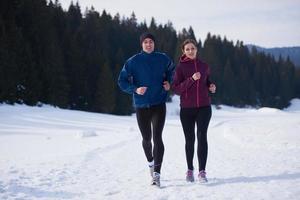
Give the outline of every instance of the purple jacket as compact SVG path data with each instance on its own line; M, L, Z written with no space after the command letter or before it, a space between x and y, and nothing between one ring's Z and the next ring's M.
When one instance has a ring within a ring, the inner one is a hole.
M188 108L208 106L211 104L211 100L209 94L208 88L211 83L209 79L210 70L207 64L198 59L191 60L184 55L180 59L180 61L176 68L176 69L172 85L172 88L176 95L180 95L180 106L184 108ZM192 75L197 72L200 72L201 76L200 80L194 81Z

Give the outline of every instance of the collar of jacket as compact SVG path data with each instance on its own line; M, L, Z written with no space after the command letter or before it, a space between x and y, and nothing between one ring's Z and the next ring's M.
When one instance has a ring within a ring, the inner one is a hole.
M149 56L154 55L155 51L153 51L150 53L144 52L146 51L141 50L141 54L147 56Z
M180 60L180 63L191 62L196 60L196 61L200 60L198 58L192 59L188 58L184 53L180 58L179 62Z

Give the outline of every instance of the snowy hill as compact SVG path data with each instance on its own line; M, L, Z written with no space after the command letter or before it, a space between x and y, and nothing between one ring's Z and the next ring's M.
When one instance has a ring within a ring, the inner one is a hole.
M47 106L39 107L0 105L0 199L44 200L59 199L93 200L112 199L120 200L137 199L161 200L204 199L214 200L231 199L251 200L263 199L268 200L299 199L300 193L300 100L293 100L291 107L285 110L279 110L270 108L252 109L240 109L224 106L219 110L214 109L211 123L208 130L209 150L207 167L208 183L204 185L197 183L186 183L185 178L186 166L184 148L184 139L178 114L179 113L178 98L172 103L167 105L168 114L163 135L165 146L165 154L162 169L162 189L158 189L150 185L150 178L146 162L141 145L141 137L136 122L135 116L125 117L59 109Z
M267 54L273 55L278 62L280 56L285 60L289 57L292 63L294 63L294 64L296 68L300 68L300 48L299 46L291 47L284 47L270 48L266 48L254 45L245 45L249 48L250 52L254 46L258 51L263 52Z

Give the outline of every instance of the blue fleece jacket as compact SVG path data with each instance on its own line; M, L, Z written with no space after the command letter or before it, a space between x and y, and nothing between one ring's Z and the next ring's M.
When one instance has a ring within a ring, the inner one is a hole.
M125 92L133 95L133 100L134 106L139 108L148 107L166 102L167 96L167 91L164 90L163 86L163 82L166 81L172 82L172 78L174 69L174 65L170 59L166 54L158 52L147 53L143 51L135 55L128 59L124 65L119 75L118 82L120 88ZM142 95L140 95L135 92L138 87L143 87L147 87L146 92Z

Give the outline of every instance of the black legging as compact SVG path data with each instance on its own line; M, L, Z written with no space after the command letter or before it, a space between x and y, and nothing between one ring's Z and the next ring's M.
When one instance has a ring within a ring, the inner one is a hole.
M211 116L211 106L205 106L207 107L193 108L181 108L180 113L180 118L182 125L185 137L186 142L185 146L187 165L188 165L188 169L192 170L194 169L193 164L194 149L195 137L195 124L197 124L197 137L198 143L197 152L198 158L199 170L205 170L207 159L208 150L207 135L207 131L209 123Z
M149 162L154 161L154 171L160 173L162 161L163 161L164 149L164 145L162 139L162 134L164 126L166 114L166 105L164 104L157 105L146 108L137 108L136 113L138 125L143 138L142 143L143 148L148 161ZM152 144L151 140L153 134L153 141L154 145L153 152L152 154Z

